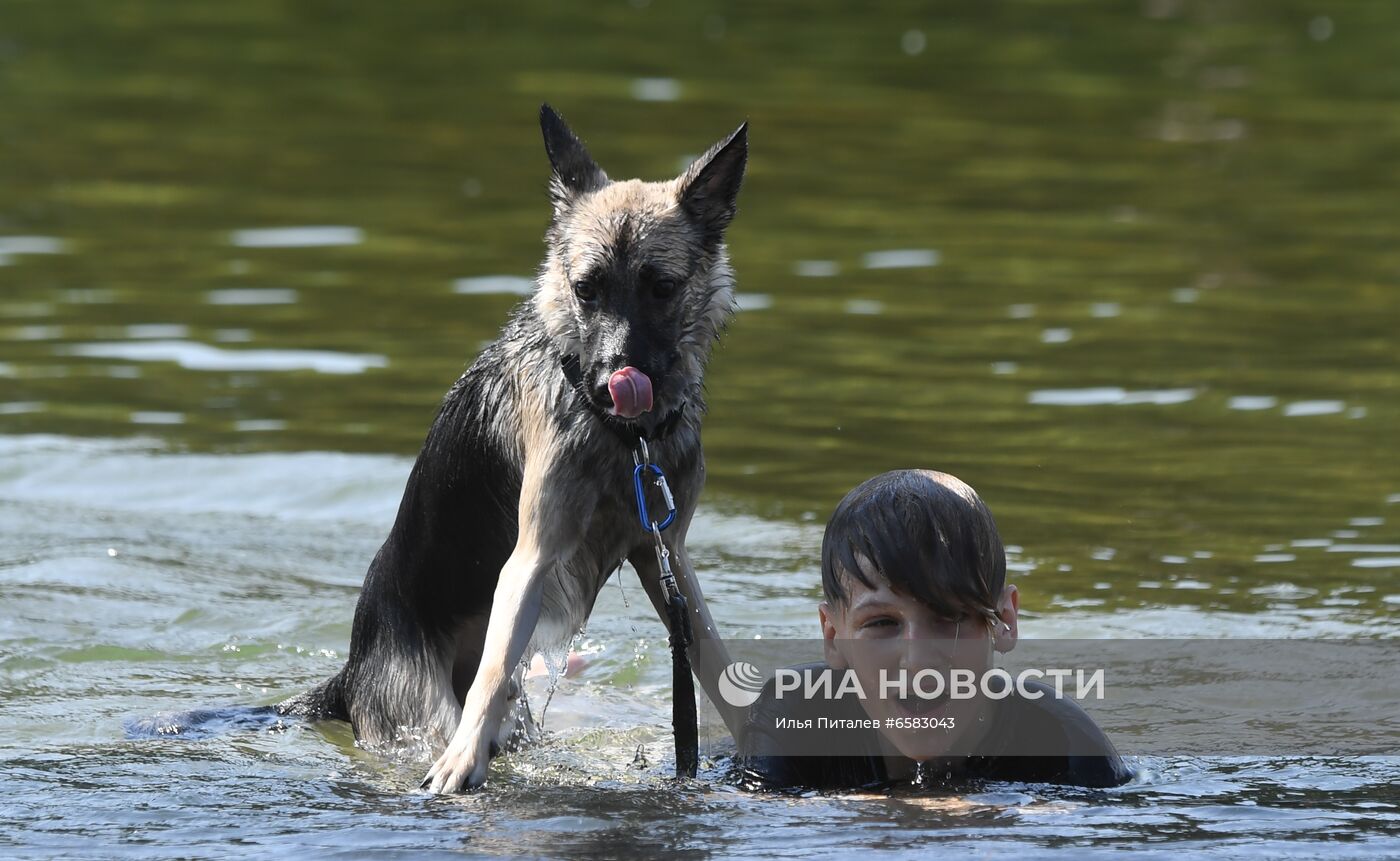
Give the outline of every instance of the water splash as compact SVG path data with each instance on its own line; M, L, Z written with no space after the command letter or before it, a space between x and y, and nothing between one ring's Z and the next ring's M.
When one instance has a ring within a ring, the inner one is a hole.
M538 652L546 667L548 679L544 702L535 721L540 731L543 731L545 718L550 704L562 678L567 674L569 656L586 631L586 623L565 641Z

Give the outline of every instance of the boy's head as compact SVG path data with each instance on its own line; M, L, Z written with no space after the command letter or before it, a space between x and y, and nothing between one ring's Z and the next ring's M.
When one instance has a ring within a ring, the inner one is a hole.
M829 520L822 544L822 575L825 600L819 607L827 664L839 671L853 669L865 690L883 693L860 700L868 716L877 720L883 737L904 756L920 761L942 756L981 725L982 702L950 699L947 691L929 697L904 691L886 696L882 681L902 673L907 678L928 669L943 672L956 668L984 672L992 665L993 651L1009 652L1016 645L1019 598L1015 587L1005 583L1005 552L990 512L972 488L953 476L928 470L900 470L873 477L847 494Z
M984 619L995 623L1002 602L1006 570L1004 549L991 513L974 490L956 477L931 470L897 470L873 477L846 494L827 524L822 546L822 578L825 600L834 607L848 609L855 589L878 589L882 580L894 591L928 606L948 618Z

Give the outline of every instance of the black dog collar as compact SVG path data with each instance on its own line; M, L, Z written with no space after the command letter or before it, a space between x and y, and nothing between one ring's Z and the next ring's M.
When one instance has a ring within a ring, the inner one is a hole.
M565 376L584 405L600 422L630 447L634 447L638 439L654 441L663 439L673 432L683 416L685 404L683 403L668 414L649 432L641 425L622 421L600 409L590 395L584 382L579 358L573 354L566 354L561 357L561 367Z

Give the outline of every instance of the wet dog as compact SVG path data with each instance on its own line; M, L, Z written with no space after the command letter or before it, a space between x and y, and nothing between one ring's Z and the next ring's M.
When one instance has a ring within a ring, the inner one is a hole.
M545 105L539 117L552 172L549 186L553 212L535 293L516 308L499 337L482 352L447 393L411 472L393 528L371 563L355 612L348 660L340 672L311 691L278 706L280 713L349 720L362 743L381 743L418 730L444 749L423 784L436 793L481 786L491 759L530 723L520 692L522 658L566 645L587 619L602 586L624 558L634 566L664 623L666 616L652 540L638 520L631 484L637 438L647 439L651 460L665 469L675 494L676 522L665 534L695 625L712 625L683 544L705 476L700 434L703 372L711 350L734 308L734 280L724 242L747 161L746 124L712 147L681 175L667 182L611 181L556 112Z

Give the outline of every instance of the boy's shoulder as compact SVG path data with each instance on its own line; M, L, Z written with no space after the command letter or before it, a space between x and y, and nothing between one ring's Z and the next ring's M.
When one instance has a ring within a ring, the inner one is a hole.
M1028 679L1024 684L1026 696L1018 692L999 702L993 733L988 740L986 754L975 758L987 778L1035 782L1048 782L1089 787L1115 786L1125 782L1132 776L1106 734L1074 698L1056 696L1055 687Z
M1000 749L1005 753L1022 755L1051 752L1063 752L1067 754L1092 754L1112 750L1112 745L1101 728L1074 698L1056 695L1056 689L1045 682L1027 679L1021 684L1026 693L1016 692L1000 701L997 714L998 732L1006 746Z

